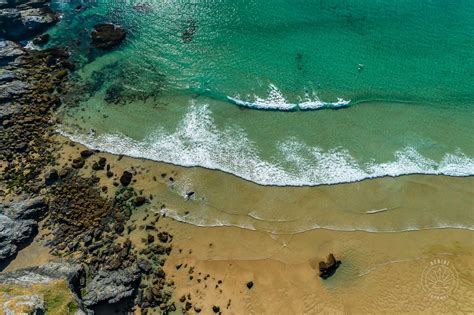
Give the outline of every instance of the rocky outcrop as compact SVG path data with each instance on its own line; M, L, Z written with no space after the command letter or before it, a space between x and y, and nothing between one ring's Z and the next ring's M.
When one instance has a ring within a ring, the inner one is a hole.
M47 210L47 206L41 198L31 199L32 200L27 199L22 201L0 206L0 261L1 261L10 257L17 253L21 245L33 237L37 231L37 220L45 214Z
M27 93L30 87L27 83L17 80L13 80L15 81L7 82L0 82L0 102L5 102L13 99L13 98L24 94Z
M115 303L124 298L130 297L133 295L141 275L139 269L135 267L125 269L110 271L101 270L88 284L85 289L86 294L82 296L82 300L87 307L90 307L96 305L101 302Z
M335 259L334 255L332 253L328 255L327 260L326 262L322 261L319 262L319 275L322 279L326 279L333 275L335 275L334 274L341 263L341 261Z
M55 280L66 280L71 286L75 288L79 282L83 274L82 266L66 263L49 263L47 264L8 272L0 273L0 284L13 284L23 286L29 286L36 283L46 284Z
M33 1L25 3L21 3L20 1L7 1L7 3L2 4L3 8L0 11L0 36L6 39L18 41L31 38L41 33L59 20L59 15L49 7L49 1Z
M18 44L14 42L6 40L0 40L0 65L4 65L18 57L24 54L25 54L25 50Z
M120 44L126 37L126 33L124 29L120 26L115 25L110 23L103 23L101 24L96 24L91 34L92 42L93 46L99 49L107 50L112 48Z
M32 267L4 273L0 273L0 312L7 314L44 314L46 310L52 313L63 313L64 309L60 308L66 306L72 311L67 314L73 314L72 308L75 309L74 314L85 314L81 307L82 303L75 293L81 278L84 272L80 266L66 263L49 263L44 265ZM3 286L7 286L8 290L2 290Z

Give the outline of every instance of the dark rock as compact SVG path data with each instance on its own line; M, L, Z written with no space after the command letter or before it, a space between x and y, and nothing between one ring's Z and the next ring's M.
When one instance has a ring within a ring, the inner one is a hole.
M133 201L134 205L134 206L138 207L143 205L144 204L148 201L145 197L141 196L136 196L138 197L135 197Z
M25 152L27 150L28 146L29 145L25 142L22 142L17 145L16 146L15 148L17 152Z
M89 157L94 154L94 151L86 149L86 150L81 151L80 154L83 159L84 157L84 159Z
M85 162L85 160L81 157L79 158L77 158L72 161L72 167L76 169L82 168L84 166Z
M332 253L328 255L327 260L326 262L322 261L319 262L319 275L322 279L326 279L328 278L334 274L341 263L341 261L335 259L334 255Z
M248 289L251 289L253 286L254 285L252 281L249 281L246 285Z
M169 234L165 232L160 232L158 235L159 240L164 243L168 242L169 236Z
M113 177L114 174L112 173L114 172L108 171L107 170L106 176L109 178Z
M40 35L32 40L33 44L40 46L47 44L50 38L50 35L46 33L47 34L44 34Z
M58 173L56 169L52 169L48 171L47 171L44 176L45 182L46 185L50 185L52 184L59 179L59 177Z
M107 50L112 48L120 44L124 40L126 36L126 32L120 26L109 23L103 23L101 24L96 24L91 34L92 44L97 48Z
M130 172L126 171L125 170L120 178L120 182L123 186L127 186L131 183L133 175Z
M186 301L185 306L185 310L188 311L192 308L192 304L188 301Z
M219 313L220 311L220 307L218 306L213 306L212 309L214 313Z

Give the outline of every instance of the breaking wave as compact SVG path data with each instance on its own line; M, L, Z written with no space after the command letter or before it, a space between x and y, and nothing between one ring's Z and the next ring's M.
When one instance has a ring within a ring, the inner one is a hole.
M277 154L268 159L261 159L257 146L246 135L244 131L235 127L227 127L223 130L217 128L207 105L192 104L187 112L174 131L169 132L161 128L139 141L121 134L89 134L76 130L69 130L64 126L60 133L91 148L113 153L165 162L183 166L197 166L224 171L261 185L292 186L310 186L351 182L371 178L387 176L398 176L408 174L435 174L455 176L469 176L474 174L474 159L465 155L460 151L445 154L439 162L423 156L413 148L406 147L395 152L391 161L380 163L374 161L367 163L360 163L353 158L347 150L341 149L323 150L317 147L311 147L294 138L283 139L276 144Z
M325 102L320 100L316 95L310 96L306 93L305 97L298 102L294 103L287 101L280 90L274 85L270 83L269 90L269 95L265 98L254 95L252 101L248 101L242 100L239 96L233 97L227 96L228 101L236 105L255 109L268 110L283 111L306 110L331 109L337 109L350 106L350 101L340 98L335 102Z

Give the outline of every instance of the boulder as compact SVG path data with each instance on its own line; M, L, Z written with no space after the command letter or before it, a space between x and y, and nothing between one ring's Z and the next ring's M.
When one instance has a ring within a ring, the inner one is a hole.
M100 270L97 274L87 285L85 289L83 290L85 294L82 297L83 303L88 307L94 306L101 302L107 302L111 304L115 303L134 294L140 278L140 270L136 267L131 267L131 268L109 271Z
M129 172L128 171L124 171L120 178L120 182L123 186L127 186L131 183L133 175Z
M94 29L91 34L92 44L95 48L106 50L110 49L120 44L126 37L126 33L124 29L120 26L109 23L102 23L94 25Z
M326 279L333 275L334 274L341 263L341 261L335 259L334 255L332 253L328 255L327 260L326 262L322 261L319 262L319 275L322 279Z

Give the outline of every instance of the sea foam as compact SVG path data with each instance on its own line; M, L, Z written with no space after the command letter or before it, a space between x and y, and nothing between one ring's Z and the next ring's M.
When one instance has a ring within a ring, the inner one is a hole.
M249 139L244 131L234 126L219 130L215 125L209 106L192 103L187 113L174 131L170 132L160 128L140 141L133 139L122 134L88 134L75 130L68 130L65 126L59 131L64 135L91 148L113 153L171 163L183 166L199 166L231 173L250 181L263 185L294 186L310 186L351 182L358 181L369 178L410 174L440 174L454 176L469 176L474 174L474 159L465 155L460 151L445 154L441 161L437 162L422 155L413 148L405 147L395 152L392 161L380 163L374 162L360 163L353 158L348 151L343 149L323 150L317 147L309 146L295 138L284 139L277 143L278 156L267 160L260 157L257 146Z
M350 100L345 100L340 98L335 102L325 102L321 100L315 95L310 96L306 93L305 97L296 103L292 103L286 100L282 92L274 85L270 83L269 88L269 94L266 98L262 98L256 95L253 96L254 101L247 101L243 100L238 96L233 97L227 96L227 100L232 103L241 106L255 109L266 110L286 111L303 110L315 110L327 108L328 109L336 109L346 107L350 105Z

